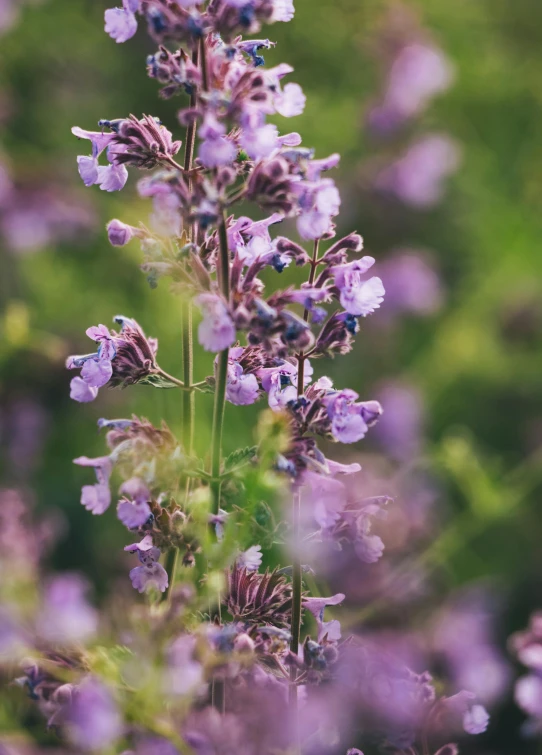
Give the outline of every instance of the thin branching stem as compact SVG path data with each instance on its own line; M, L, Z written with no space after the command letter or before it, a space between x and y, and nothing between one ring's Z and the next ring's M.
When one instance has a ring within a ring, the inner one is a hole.
M211 475L213 479L211 483L212 509L214 514L219 514L220 504L221 480L220 481L221 454L227 375L229 349L225 349L219 353L217 361L217 369L212 431L211 456ZM225 300L229 301L230 284L229 279L229 255L225 211L219 221L219 254L217 268L218 280L221 292Z
M292 539L294 548L292 570L292 583L293 591L292 602L291 635L290 651L296 656L298 655L300 639L302 599L302 566L297 553L297 546L300 537L301 499L299 487L294 492L292 514ZM297 752L300 748L298 732L297 668L292 664L290 675L289 702L295 731ZM298 396L302 396L304 392L304 369L306 357L302 351L297 354L298 361L297 390ZM312 286L314 282L317 265L319 245L319 240L315 240L308 283ZM305 308L303 318L306 323L309 318L309 311Z
M182 403L182 421L183 443L185 452L191 455L193 451L193 444L195 424L195 393L193 383L193 326L192 303L184 299L181 304L180 324L181 328L183 375L183 381L171 380L176 384L183 388ZM192 168L196 129L196 124L193 120L187 127L185 142L184 161L183 169L172 160L172 164L185 172L188 178L189 191L192 183L190 173ZM167 554L165 567L168 575L168 587L164 595L165 600L169 600L174 586L179 552L178 548L170 548ZM189 241L193 242L195 233L194 224L190 223L188 230ZM192 56L193 64L198 65L198 46L196 45ZM197 94L195 88L190 99L191 108L195 107ZM186 481L185 497L188 496L190 480Z

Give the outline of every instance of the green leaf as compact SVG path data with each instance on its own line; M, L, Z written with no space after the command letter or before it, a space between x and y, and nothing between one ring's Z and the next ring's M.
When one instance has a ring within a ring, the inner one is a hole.
M175 388L179 386L177 386L166 378L161 375L156 374L152 374L139 381L140 384L150 385L156 388Z
M252 447L247 447L233 451L225 460L223 474L227 474L250 462L256 457L258 450L258 446L250 446Z

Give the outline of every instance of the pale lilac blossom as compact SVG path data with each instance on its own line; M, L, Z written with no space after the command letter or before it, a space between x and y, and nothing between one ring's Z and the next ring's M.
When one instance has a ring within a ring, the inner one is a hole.
M206 351L219 352L229 347L234 343L236 336L235 326L224 301L219 295L208 293L202 293L195 298L195 303L202 309L203 317L198 329L199 342Z
M91 459L85 456L74 459L74 463L83 466L94 468L97 480L96 485L85 485L82 489L81 502L84 507L92 513L96 515L104 513L110 505L111 499L111 494L109 486L109 480L112 470L112 462L110 457L108 456Z
M74 744L81 750L100 753L109 750L123 734L123 724L120 712L110 690L100 681L94 677L87 677L73 692L67 715L69 735Z
M383 300L385 292L382 282L379 277L364 278L365 273L372 267L375 261L373 257L365 256L360 259L345 264L332 267L331 272L334 276L335 284L339 291L339 299L341 304L348 313L357 316L367 316L379 308Z
M382 413L382 407L378 401L357 402L358 394L350 389L345 389L341 391L331 391L323 398L331 423L331 431L336 441L344 443L354 443L362 439L370 428L378 419Z

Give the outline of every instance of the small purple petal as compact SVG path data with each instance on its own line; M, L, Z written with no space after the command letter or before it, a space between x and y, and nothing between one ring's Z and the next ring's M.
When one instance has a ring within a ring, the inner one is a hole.
M109 507L111 500L111 493L108 485L100 484L88 485L82 487L81 504L89 511L95 515L103 514Z
M119 520L129 529L135 529L144 525L149 519L151 515L151 510L147 502L132 502L125 500L118 502L117 509L117 515Z
M79 174L84 183L88 187L97 183L98 179L98 169L99 167L97 158L89 156L78 156L77 161Z
M106 359L92 359L85 362L81 371L81 376L89 386L97 388L101 387L107 384L112 376L113 370L111 362Z
M150 587L154 587L162 593L168 588L168 576L166 571L159 563L155 562L150 564L136 567L131 570L129 574L133 587L141 593Z
M277 113L285 117L291 117L299 115L303 112L306 102L306 98L301 87L295 83L288 83L280 93L275 96L274 103Z
M479 704L475 704L463 715L463 726L466 732L473 735L477 735L486 731L488 726L490 717L485 708Z
M124 187L128 178L128 173L127 168L123 165L112 165L98 167L98 178L96 182L102 190L109 192L118 191Z
M93 401L96 397L98 393L98 388L89 386L81 377L74 377L70 383L70 398L81 403L85 403Z

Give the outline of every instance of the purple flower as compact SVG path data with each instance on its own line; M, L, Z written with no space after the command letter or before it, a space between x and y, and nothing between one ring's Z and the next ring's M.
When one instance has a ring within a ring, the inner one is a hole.
M375 262L374 257L365 256L349 263L332 267L331 272L334 276L335 284L339 291L339 299L341 304L348 313L357 316L367 316L380 307L385 293L381 278L375 277L364 280L363 276Z
M78 156L77 160L79 173L86 186L99 185L101 189L108 192L121 190L127 181L128 173L125 166L110 160L109 166L99 166L98 159L101 153L110 146L116 135L114 132L109 133L101 132L92 132L73 126L72 133L79 138L90 139L92 147L92 156Z
M199 135L203 141L200 143L198 155L200 160L205 167L210 168L214 168L231 164L235 159L237 154L237 150L233 142L225 136L226 132L225 126L217 120L215 116L211 114L207 114L199 130Z
M302 505L306 511L310 511L313 518L322 529L330 529L339 518L347 502L347 493L345 485L340 481L331 476L320 474L307 469L303 473L301 480L302 490Z
M149 587L154 587L162 593L168 588L168 576L166 571L158 561L160 554L160 550L153 546L152 536L146 535L140 543L136 543L125 547L124 550L132 553L137 552L140 561L142 565L132 569L129 574L133 587L141 593L145 592Z
M251 547L245 551L240 553L237 559L237 566L240 568L244 568L248 571L257 571L261 565L262 561L261 545L251 546Z
M123 483L120 488L120 492L132 500L120 500L117 506L117 515L120 521L129 529L135 529L144 525L149 519L152 513L148 502L151 497L150 491L140 478L133 477Z
M350 389L346 389L341 391L328 393L323 399L331 422L331 432L336 440L343 443L355 443L364 437L369 427L374 424L382 413L382 407L378 401L356 402L358 394Z
M392 131L423 111L434 96L444 91L451 85L453 78L453 70L448 60L438 48L419 43L415 43L403 46L394 61L389 74L387 87L382 104L371 110L369 121L374 130L386 133Z
M111 499L111 495L109 485L109 480L112 470L112 462L109 456L92 459L84 456L74 459L74 463L82 466L93 467L96 474L97 482L94 486L87 485L82 488L81 502L84 507L96 515L104 513L110 505Z
M378 391L378 397L381 403L386 409L375 429L375 437L391 456L400 460L406 460L411 459L419 453L423 443L424 409L420 392L414 386L397 382L388 382Z
M306 182L294 184L293 188L299 195L299 205L301 212L297 220L297 231L304 240L314 240L322 237L332 230L332 218L338 214L341 202L339 193L332 179L321 179L314 182Z
M107 225L107 230L109 242L114 246L125 246L130 240L136 236L141 236L141 231L133 226L128 225L117 219L112 219Z
M144 525L149 519L151 515L151 511L147 502L134 502L126 500L120 500L117 505L117 515L119 520L129 529L136 529Z
M441 702L445 712L449 714L454 718L460 717L464 729L467 733L475 735L482 733L487 729L490 717L486 710L482 705L473 703L477 695L467 690L461 690L460 692L450 697L443 698Z
M386 306L384 310L385 314L411 313L415 315L424 316L433 314L441 308L443 301L443 292L439 277L428 254L414 250L405 249L399 252L380 264L380 270L386 293Z
M463 715L463 726L466 732L472 735L477 735L485 732L488 726L490 717L485 708L479 704L475 704Z
M44 599L42 607L38 615L38 628L40 635L48 641L60 644L64 644L85 642L96 633L98 622L97 611L85 600L89 585L77 574L64 574L54 578L48 583L44 592Z
M97 343L99 344L98 356L102 359L112 360L116 354L116 350L113 337L109 329L105 325L101 324L98 326L92 326L86 330L86 335Z
M291 117L299 115L305 110L306 98L301 87L296 83L287 83L284 88L275 95L274 104L276 111L284 117Z
M242 365L238 362L234 360L242 354L231 354L238 349L231 349L228 367L226 391L226 399L231 403L235 405L249 405L254 403L258 400L260 392L259 386L256 377L253 373L245 374ZM245 350L240 348L241 353Z
M375 185L377 189L393 194L404 203L418 209L430 208L437 204L443 196L445 180L458 169L461 157L460 147L446 135L430 134L417 142L397 161L380 172L376 178Z
M102 752L109 750L123 733L123 723L116 703L109 689L100 681L92 677L87 677L73 692L67 715L68 729L70 737L76 746L85 751Z
M542 719L542 677L536 674L529 674L519 679L516 683L514 691L514 698L518 706L529 716L538 719Z
M277 126L270 124L265 124L260 113L254 112L245 118L240 139L241 146L252 160L258 160L269 157L280 145Z
M273 12L271 18L271 22L289 22L294 16L295 12L293 0L274 0L273 5Z
M329 641L337 641L341 639L341 630L339 621L335 620L324 622L324 613L326 606L334 606L340 604L345 598L345 594L339 593L329 598L303 598L303 607L314 615L318 628L318 642L321 642L326 635Z
M194 301L201 309L203 313L203 318L198 329L198 335L199 341L205 350L213 352L219 352L229 347L234 343L236 336L236 332L234 324L224 300L219 295L208 293L204 293L196 297Z
M133 37L137 30L137 20L134 13L139 9L139 0L123 0L123 9L118 8L108 9L104 12L105 26L105 32L118 43L122 43Z
M269 226L283 221L283 214L275 213L269 217L253 223L249 218L239 217L228 230L228 235L230 247L247 266L258 260L267 257L270 263L276 262L275 257L279 257L284 266L289 265L290 259L276 251L276 241L272 240L269 231Z
M266 368L262 368L258 370L257 374L261 381L263 389L268 393L268 400L270 408L276 411L280 411L287 406L288 402L297 400L297 382L298 368L297 363L282 361L276 367ZM308 360L305 363L304 380L305 386L310 384L313 372L313 368Z

